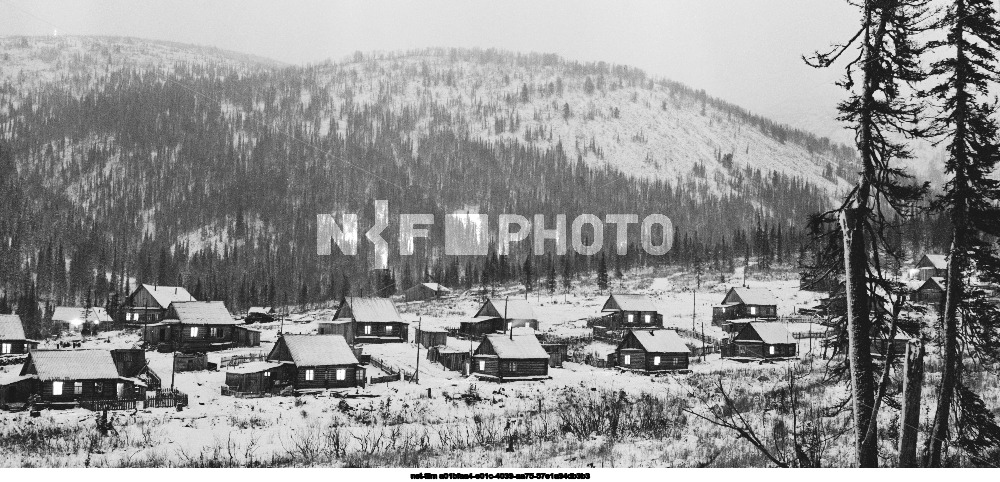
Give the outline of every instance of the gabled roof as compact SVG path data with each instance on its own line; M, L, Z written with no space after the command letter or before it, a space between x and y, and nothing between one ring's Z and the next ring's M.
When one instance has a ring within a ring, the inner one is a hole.
M781 323L771 322L750 322L741 330L740 335L747 329L753 329L765 344L781 344L796 343L796 339Z
M260 313L261 314L273 314L275 310L271 307L252 307L248 309L248 314Z
M421 283L421 285L430 289L436 292L451 292L450 289L438 283L427 282L429 283Z
M942 291L945 291L946 287L945 279L942 277L931 277L919 286L918 290L931 289L937 288Z
M527 300L521 299L504 299L490 300L488 299L473 317L490 316L513 319L537 320L532 306Z
M662 353L690 353L690 350L675 330L632 330L631 333L646 352Z
M103 350L35 350L30 353L22 369L21 375L36 374L40 380L76 380L99 379L116 379L120 377L110 351Z
M172 302L179 301L197 301L194 297L190 295L188 291L182 287L170 286L158 286L143 284L140 288L146 290L163 309L167 308ZM130 297L131 299L139 290L138 288Z
M15 314L0 314L0 340L26 340L25 334L21 320L19 316Z
M347 318L351 317L358 322L404 322L391 300L386 298L373 298L347 297L335 313L334 318Z
M754 288L732 287L725 297L729 298L730 294L734 293L744 304L753 305L778 305L778 300L771 291L763 288Z
M921 257L917 264L917 267L932 267L936 269L947 269L947 256L939 254L926 254Z
M359 364L358 360L342 335L300 335L284 334L279 341L279 344L283 343L288 350L293 362L296 366L318 366Z
M54 321L70 323L83 323L84 307L75 307L59 306L54 309L52 320ZM91 307L87 312L86 322L91 323L105 323L113 321L103 307Z
M647 295L631 294L612 294L602 308L601 312L616 311L650 311L657 312L657 308L651 299Z
M486 337L498 357L505 359L528 359L549 358L547 354L535 336L531 335L515 335L511 337L505 335L495 334L486 336Z
M182 324L205 325L235 325L237 322L228 311L222 301L187 301L183 302L172 302L167 313L168 317L178 319Z

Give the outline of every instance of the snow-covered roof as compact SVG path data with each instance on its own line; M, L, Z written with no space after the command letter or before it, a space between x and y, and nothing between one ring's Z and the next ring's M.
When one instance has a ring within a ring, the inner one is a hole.
M162 308L167 308L172 302L179 301L196 301L194 297L190 295L188 291L182 287L170 286L158 286L143 284L142 286L154 299Z
M762 288L754 288L734 287L730 289L730 293L734 293L743 303L751 305L778 305L778 300L770 290ZM729 298L729 294L727 294L727 299Z
M521 299L499 299L495 300L487 300L473 317L488 316L500 317L508 319L523 319L530 320L537 319L532 306L527 300Z
M270 314L274 313L273 307L252 307L248 309L248 314L252 314L256 313L263 314Z
M342 318L353 317L354 320L361 322L404 322L390 299L384 298L373 298L347 297L333 318ZM351 316L343 312L348 309Z
M246 363L227 369L227 373L235 373L239 374L256 373L272 369L281 366L281 363L264 361L260 361L256 362L252 362Z
M0 314L0 340L25 340L25 334L21 320L19 316L15 314Z
M205 325L235 325L237 322L228 311L222 301L187 301L183 302L172 302L167 316L174 317L184 324Z
M101 379L116 379L120 377L110 351L103 350L35 350L30 353L22 371L22 375L36 374L41 381L53 380L78 380ZM26 373L30 366L34 368L32 373Z
M506 335L495 334L486 336L498 357L506 359L528 359L549 358L547 354L535 336L531 335L516 335L509 337Z
M656 312L657 308L651 299L647 295L631 294L612 294L602 308L601 312L616 311L651 311Z
M771 322L751 322L746 325L755 331L764 343L771 344L780 344L795 343L796 339L781 323Z
M421 283L421 285L430 289L437 292L451 292L450 289L438 283L427 282L429 283Z
M931 289L936 288L942 291L946 290L945 289L945 279L942 277L931 277L921 284L918 290Z
M297 366L349 365L360 363L342 335L298 335L286 334L281 337L288 350L293 362Z
M641 346L648 352L661 353L690 353L690 350L675 330L633 330L632 333Z
M918 262L917 266L918 268L927 267L931 267L935 269L947 269L947 256L940 254L924 254Z
M52 320L55 321L69 323L79 323L83 322L83 316L85 308L81 307L75 307L59 306L54 309ZM87 312L86 322L91 323L103 323L112 322L111 318L103 307L91 307Z

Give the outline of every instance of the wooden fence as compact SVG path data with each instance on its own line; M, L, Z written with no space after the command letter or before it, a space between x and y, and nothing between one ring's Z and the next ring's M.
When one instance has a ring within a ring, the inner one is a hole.
M414 374L410 372L394 366L383 360L373 356L371 358L371 364L389 375L388 376L378 377L371 377L371 383L381 383L402 380L410 381L414 379Z
M264 361L266 357L265 353L261 352L256 354L239 355L235 355L227 357L222 357L220 361L219 368L233 367L247 363L260 361Z
M161 390L156 390L152 397L147 395L144 405L145 408L165 408L174 407L178 405L188 406L188 395L176 389L172 391L168 389Z
M135 410L137 407L137 400L87 400L79 402L80 407L93 411L116 410Z

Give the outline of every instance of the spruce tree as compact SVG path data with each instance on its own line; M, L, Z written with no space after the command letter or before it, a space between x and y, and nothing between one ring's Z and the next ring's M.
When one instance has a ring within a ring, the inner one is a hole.
M597 281L598 290L603 291L608 289L608 273L607 269L606 260L604 254L602 253L598 264L596 281Z

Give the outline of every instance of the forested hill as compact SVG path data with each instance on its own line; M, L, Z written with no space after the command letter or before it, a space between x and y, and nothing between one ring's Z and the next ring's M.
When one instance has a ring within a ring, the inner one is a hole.
M850 184L851 150L757 116L679 84L652 78L633 68L570 62L555 56L472 50L432 50L390 55L359 55L342 62L293 67L215 49L121 38L0 38L0 194L5 200L0 213L0 279L9 305L27 296L53 303L84 302L89 292L96 303L138 281L187 286L198 298L226 300L234 311L251 304L316 301L370 288L363 247L360 257L316 256L316 214L344 210L361 213L363 231L371 224L374 199L387 199L393 219L398 212L442 214L460 209L525 214L665 213L674 221L677 248L667 258L652 260L631 254L614 263L689 262L696 258L717 266L749 252L771 259L793 257L806 214L822 209ZM434 232L429 243L418 242L417 256L390 259L398 286L427 275L450 284L472 284L517 276L526 252L505 259L450 259L441 255L441 232ZM561 272L590 269L593 260L557 257L551 261ZM535 271L545 274L550 258L539 257Z

